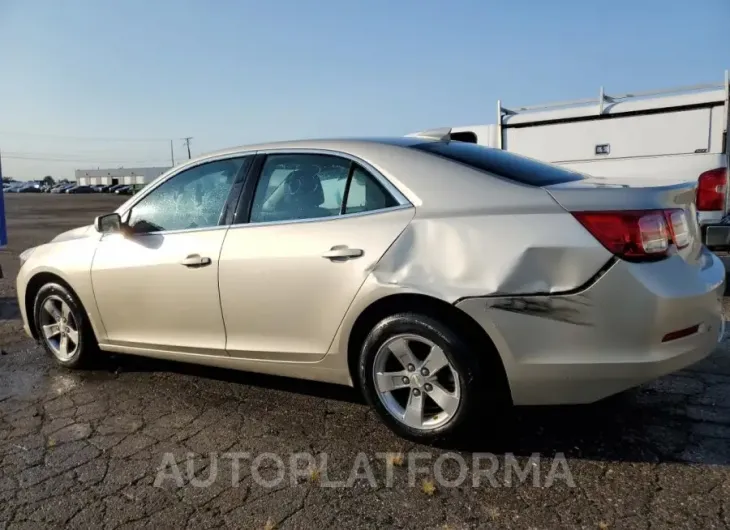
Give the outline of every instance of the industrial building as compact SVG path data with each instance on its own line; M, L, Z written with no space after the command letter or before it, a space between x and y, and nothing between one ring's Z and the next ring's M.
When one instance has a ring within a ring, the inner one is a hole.
M134 185L134 184L141 185L149 183L157 177L170 169L169 167L149 167L145 168L128 168L75 170L75 179L78 185L115 185L119 184Z

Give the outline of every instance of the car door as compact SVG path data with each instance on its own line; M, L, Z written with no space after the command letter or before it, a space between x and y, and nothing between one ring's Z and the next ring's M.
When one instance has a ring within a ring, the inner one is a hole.
M253 157L238 157L214 160L186 168L146 193L123 214L126 230L122 233L106 234L102 237L92 263L91 276L96 301L106 332L106 343L122 347L209 354L225 354L225 335L218 288L218 259L229 220L226 215L229 205L238 198L242 181Z
M221 253L219 271L221 303L227 334L227 350L229 355L242 358L310 362L325 356L347 309L372 268L414 216L414 208L379 176L347 157L300 152L267 154L257 165L261 167L256 179L250 180L242 199L249 209L238 215L243 224L234 224L227 233Z

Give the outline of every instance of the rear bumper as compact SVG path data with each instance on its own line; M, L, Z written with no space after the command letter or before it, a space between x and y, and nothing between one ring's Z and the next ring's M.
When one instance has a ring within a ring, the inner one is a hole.
M584 291L574 295L468 299L456 304L480 323L494 341L504 364L514 403L520 405L590 403L639 385L697 362L712 352L723 334L722 301L725 284L725 268L715 255L703 248L700 261L692 266L676 255L659 263L634 264L618 261L599 279ZM665 334L697 326L696 332L682 338L664 342Z

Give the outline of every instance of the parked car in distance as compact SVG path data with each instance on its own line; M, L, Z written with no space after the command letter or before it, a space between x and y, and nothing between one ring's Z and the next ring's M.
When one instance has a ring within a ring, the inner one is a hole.
M720 260L701 243L692 182L649 187L617 185L504 151L452 140L448 134L432 132L409 138L283 142L233 149L193 160L155 180L115 211L22 253L16 291L25 328L62 367L74 368L91 361L103 350L356 386L390 429L410 439L429 441L452 435L476 419L499 430L497 411L506 404L523 405L589 403L685 367L707 356L721 339L724 324L721 308L726 273Z
M17 188L17 193L42 193L42 191L39 185L35 184L26 184L28 185L24 185Z
M115 193L122 195L133 195L137 193L144 188L145 185L135 184L133 185L129 185L116 189Z
M74 184L61 184L54 186L50 191L50 193L55 194L60 193L64 193L66 189L70 189L69 188L74 186Z
M70 194L81 194L94 193L94 191L90 186L82 185L77 185L66 190L65 193Z
M113 185L108 188L107 192L111 193L115 193L116 190L125 186L127 186L124 184L115 184L117 185Z

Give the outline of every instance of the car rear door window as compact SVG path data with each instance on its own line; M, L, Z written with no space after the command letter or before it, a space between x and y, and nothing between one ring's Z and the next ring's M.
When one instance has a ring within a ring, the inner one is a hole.
M268 155L263 165L254 195L250 219L252 223L301 220L332 217L340 214L351 165L349 160L334 156L314 154L275 154Z
M306 153L267 154L254 192L249 222L253 223L290 221L312 219L322 219L345 215L376 211L397 206L398 202L369 172L350 159L334 155Z
M582 175L557 166L541 162L537 160L494 148L489 148L475 144L456 141L448 142L425 142L410 146L418 150L437 155L478 170L527 185L540 187L582 180Z
M370 212L392 207L397 206L397 202L372 176L359 166L355 166L353 169L350 183L348 188L345 212L347 214Z

